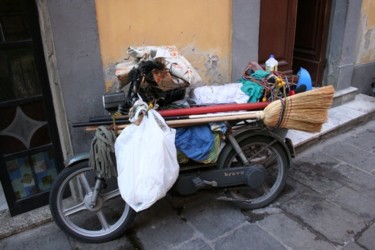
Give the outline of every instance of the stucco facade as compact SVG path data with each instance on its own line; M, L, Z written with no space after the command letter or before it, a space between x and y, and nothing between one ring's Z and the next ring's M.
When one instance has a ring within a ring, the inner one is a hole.
M167 0L155 1L135 1L95 0L102 62L106 70L106 85L109 90L114 80L113 69L116 63L129 56L127 52L128 47L175 45L195 68L207 84L211 84L229 81L231 68L231 32L232 22L231 17L232 5L230 0L220 1L211 0L207 1L171 1Z
M371 83L375 81L375 14L375 0L363 0L362 5L361 12L358 29L358 36L354 38L357 44L357 50L356 55L355 66L352 79L351 80L351 86L358 88L359 92L365 93L370 95L374 92L372 92Z

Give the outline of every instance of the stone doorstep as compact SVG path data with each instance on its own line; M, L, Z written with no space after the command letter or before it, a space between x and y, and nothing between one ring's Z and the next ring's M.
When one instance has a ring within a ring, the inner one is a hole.
M336 104L329 112L329 118L327 122L320 133L309 133L293 130L288 130L286 137L290 138L297 149L319 138L344 126L350 127L349 126L364 117L375 114L375 97L371 97L366 95L360 94L356 95L357 88L351 87L347 89L338 91L335 93L334 102ZM0 231L0 239L7 237L52 221L52 218L49 209L49 205L35 209L26 213L11 217L8 210L0 211L0 218L1 222ZM348 117L348 113L353 115L349 116Z
M0 211L0 222L1 220L0 229L0 240L10 236L33 228L52 221L52 217L48 205L41 207L13 217L12 218L8 210Z
M354 100L357 93L358 89L354 87L350 87L345 89L335 91L334 98L333 102L332 107L335 107L341 105L350 101Z

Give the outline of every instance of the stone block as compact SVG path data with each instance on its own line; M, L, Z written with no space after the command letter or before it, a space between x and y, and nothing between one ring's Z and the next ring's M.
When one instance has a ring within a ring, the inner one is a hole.
M312 230L317 232L328 240L333 244L343 245L354 237L354 235L364 229L366 225L361 218L356 215L345 210L341 207L322 198L322 196L312 191L307 191L309 192L302 193L299 197L288 202L282 205L287 214L292 214L297 219L309 226Z
M304 225L281 213L282 214L274 214L267 217L263 220L256 222L262 229L266 231L284 245L291 249L323 249L327 250L331 249L334 250L335 246L325 240L318 237L312 232ZM293 237L290 237L292 233Z
M205 238L209 240L213 240L234 229L240 225L246 222L246 218L241 212L239 208L230 203L213 200L208 200L205 204L201 204L195 207L192 207L185 211L185 216L187 221L192 224L193 227Z
M133 238L137 238L144 249L169 249L176 245L178 245L190 239L194 236L194 229L182 218L176 213L166 199L162 199L151 207L151 208L138 214L135 222L133 228L135 235ZM163 239L169 239L167 240L161 240Z
M203 240L200 238L195 238L191 240L184 243L173 248L171 249L182 250L198 250L196 249L203 250L212 250L212 249L209 244L208 244Z
M0 249L25 250L23 249L27 249L50 250L52 245L54 250L62 250L71 249L71 246L69 242L68 238L56 225L52 223L48 223L33 230L23 232L13 236L0 240Z
M375 243L375 236L374 238L375 232L375 225L373 224L369 229L365 231L362 235L357 241L359 245L363 246L368 249L374 249Z
M336 142L336 143L326 146L323 150L325 153L337 159L347 163L362 170L369 172L369 173L375 169L375 154L372 153L349 144L344 147L342 145L343 142Z
M224 250L243 249L252 250L252 249L256 250L263 249L282 250L286 249L286 248L266 232L256 225L247 224L240 228L239 228L232 233L224 237L217 240L214 245L214 250Z
M361 218L369 224L375 217L375 196L370 193L357 193L359 192L346 187L343 187L330 194L327 194L327 198L335 203L359 216Z

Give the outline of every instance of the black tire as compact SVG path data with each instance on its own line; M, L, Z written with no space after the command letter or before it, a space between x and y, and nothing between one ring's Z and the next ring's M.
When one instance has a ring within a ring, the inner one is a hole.
M95 207L91 209L88 205L88 201L93 190L96 179L96 175L88 165L88 161L83 161L65 169L58 175L53 184L50 194L50 209L55 222L59 227L63 231L70 236L81 241L91 243L98 243L113 240L123 235L125 231L132 223L137 213L122 199L117 186L117 181L115 177L104 181L107 184L102 187ZM75 192L70 192L72 186Z
M240 208L249 209L255 209L263 207L269 204L275 199L285 186L289 164L287 153L280 143L278 142L271 144L270 143L274 142L274 138L260 135L250 136L246 138L242 138L239 142L241 148L249 162L262 165L266 172L266 177L262 186L257 189L253 189L247 186L236 187L228 189L226 192L228 198L240 200L235 202ZM220 168L228 168L242 166L243 164L237 154L232 145L227 144L223 149L219 157L217 166ZM256 153L260 153L253 159L250 157ZM268 149L264 147L269 146Z

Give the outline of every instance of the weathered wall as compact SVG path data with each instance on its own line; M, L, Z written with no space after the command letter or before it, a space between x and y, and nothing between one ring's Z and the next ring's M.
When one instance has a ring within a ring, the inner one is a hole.
M88 121L90 116L97 116L104 113L101 102L101 96L105 93L104 84L103 68L100 55L94 0L77 1L63 0L48 0L48 9L51 27L51 36L53 40L56 60L56 65L58 69L58 81L50 83L56 85L60 85L64 102L66 115L70 130L74 152L77 153L88 150L93 134L85 132L83 128L72 128L73 123Z
M232 81L238 80L241 76L245 68L250 61L258 61L259 33L260 11L260 0L233 0L232 7L233 12L232 15Z
M64 160L68 157L73 154L73 151L65 109L62 91L59 76L57 65L57 61L55 51L55 47L53 41L52 29L51 24L48 8L48 0L36 0L37 5L39 17L39 21L44 52L49 57L45 57L48 75L55 112L57 114L56 119L59 135L61 147L63 154Z
M113 69L115 64L121 60L128 57L127 50L129 46L162 45L175 45L179 50L197 70L207 84L228 82L231 75L231 54L232 0L226 0L219 1L213 0L202 1L198 0L183 1L165 0L154 1L140 0L129 0L125 1L111 0L95 0L102 62L106 73L106 86L108 90L111 86L113 79Z
M375 0L363 0L362 7L361 29L359 33L360 43L357 60L357 64L361 64L373 62L375 61Z
M352 78L355 65L357 45L357 41L359 22L361 15L361 4L362 0L353 1L349 0L332 0L330 32L329 33L327 53L327 67L325 71L326 77L324 81L328 84L333 84L336 90L344 89L350 87L352 83Z
M371 83L375 83L375 0L363 0L362 3L361 16L357 40L358 45L356 63L353 76L352 82L352 86L357 87L359 92L371 95L373 94Z
M249 60L257 61L258 51L259 14L260 0L228 0L184 1L162 0L158 1L136 0L90 0L80 1L58 0L42 0L47 2L51 26L50 31L54 49L48 52L49 58L54 52L58 74L51 84L59 85L64 103L61 110L65 110L75 153L87 150L92 134L88 134L81 129L71 127L72 123L88 120L90 116L97 116L104 113L101 102L102 95L112 82L108 81L105 87L105 81L114 76L113 70L115 63L126 57L128 46L147 45L175 45L198 70L207 83L226 82L238 79ZM370 84L375 75L374 41L375 31L374 0L333 0L333 11L328 53L328 83L338 83L340 88L351 86L358 87L361 92L368 92Z

